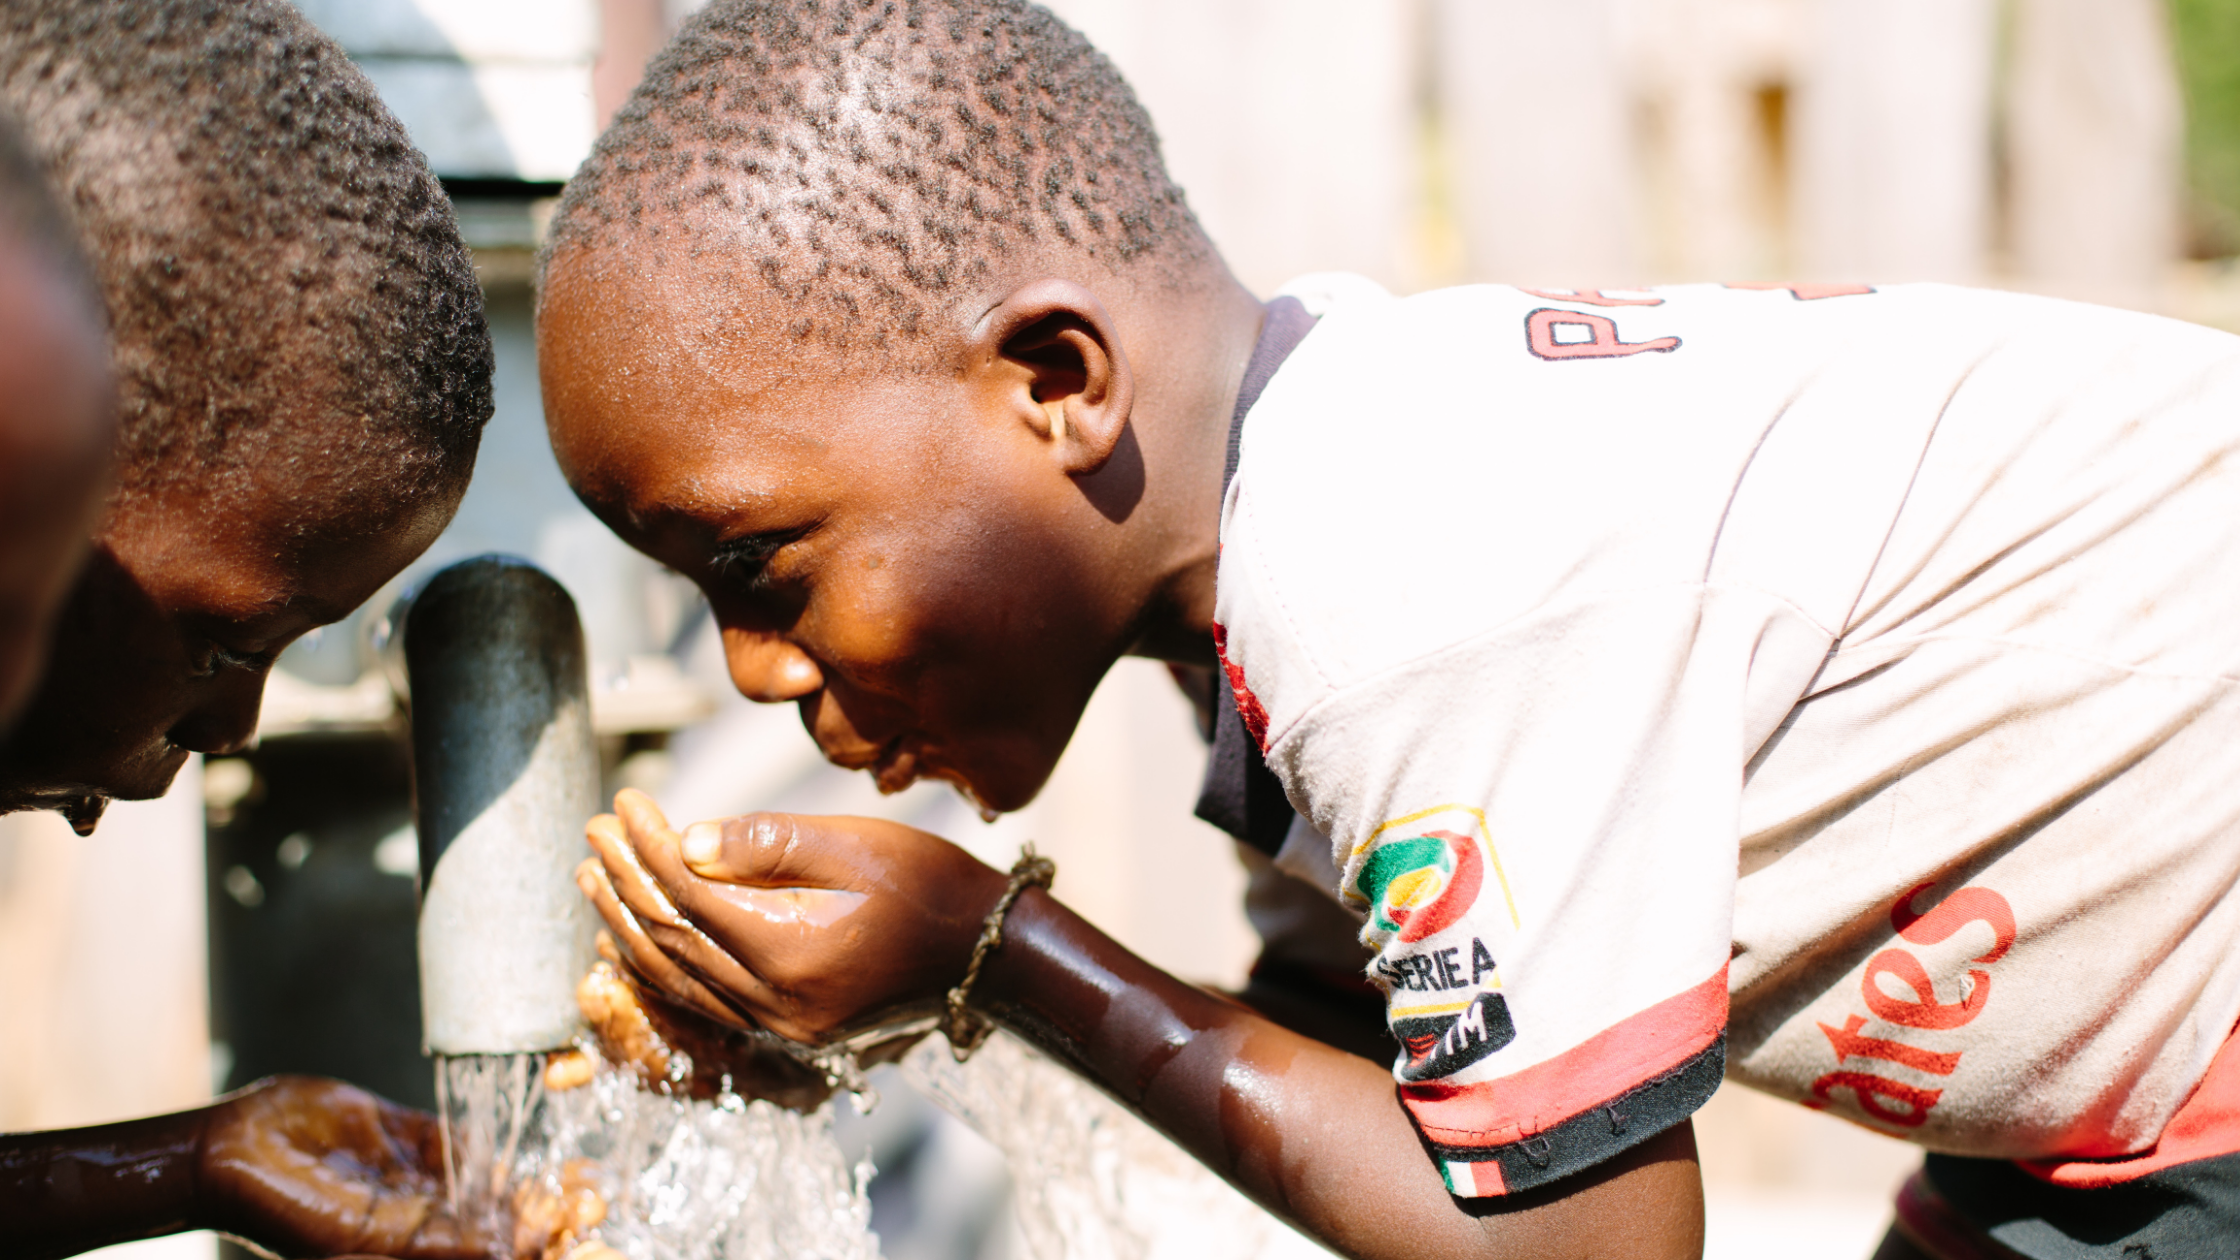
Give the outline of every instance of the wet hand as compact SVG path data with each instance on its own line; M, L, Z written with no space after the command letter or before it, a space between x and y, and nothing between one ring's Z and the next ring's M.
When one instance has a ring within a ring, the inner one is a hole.
M307 1077L279 1077L260 1083L213 1106L205 1127L198 1177L212 1226L289 1256L367 1252L408 1260L465 1260L492 1255L498 1244L446 1212L442 1143L436 1119L339 1082Z
M641 1088L709 1100L724 1091L806 1112L823 1104L834 1090L821 1071L758 1040L679 1005L645 981L629 972L611 938L603 932L599 943L604 959L578 984L578 1003L597 1039L600 1056L636 1076ZM545 1074L547 1088L567 1088L589 1082L592 1064L578 1052L578 1059L556 1058Z
M579 882L598 907L630 967L680 1006L736 1027L752 1023L798 1041L817 1043L891 1013L937 1009L948 988L961 980L986 913L1003 892L1007 877L936 836L882 820L757 814L675 831L645 795L627 790L616 798L617 814L594 819L587 832L598 859L579 870Z

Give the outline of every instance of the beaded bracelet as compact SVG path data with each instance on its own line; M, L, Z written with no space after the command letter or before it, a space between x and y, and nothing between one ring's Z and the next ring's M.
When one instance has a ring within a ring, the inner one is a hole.
M1055 880L1055 862L1037 854L1029 841L1011 869L1008 887L988 914L961 983L948 991L946 1002L948 1022L945 1031L956 1062L965 1062L983 1043L993 1028L991 1021L966 1006L969 991L977 979L986 957L1001 945L1004 920L1018 897L1031 885L1048 889Z

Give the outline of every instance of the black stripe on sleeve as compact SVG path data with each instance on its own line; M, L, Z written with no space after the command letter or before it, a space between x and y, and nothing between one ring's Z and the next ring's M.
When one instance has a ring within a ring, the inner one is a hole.
M1499 1146L1479 1147L1450 1146L1424 1140L1435 1160L1479 1163L1494 1161L1500 1165L1505 1191L1512 1194L1542 1186L1595 1166L1667 1130L1701 1108L1723 1081L1725 1032L1714 1043L1673 1070L1621 1094L1618 1098L1558 1123L1529 1138Z

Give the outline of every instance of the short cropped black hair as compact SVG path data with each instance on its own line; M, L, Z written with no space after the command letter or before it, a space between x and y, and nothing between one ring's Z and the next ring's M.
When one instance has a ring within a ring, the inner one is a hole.
M213 490L256 467L302 470L301 484L407 502L463 486L491 408L492 354L473 265L442 189L365 77L293 7L278 0L25 0L0 10L0 103L16 113L92 263L110 324L121 401L118 475L123 495L191 487ZM309 406L318 425L274 423Z
M1021 248L1071 248L1118 269L1148 257L1178 264L1212 252L1164 164L1152 123L1117 70L1077 32L1026 0L716 0L693 16L656 60L561 198L546 256L636 233L676 232L727 237L745 269L803 310L793 333L835 343L889 345L921 334L929 306L988 276L992 260Z

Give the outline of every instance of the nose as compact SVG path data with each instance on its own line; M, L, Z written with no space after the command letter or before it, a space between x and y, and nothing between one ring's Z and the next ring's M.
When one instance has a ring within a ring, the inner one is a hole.
M821 669L811 657L775 633L740 627L727 627L723 631L726 659L735 688L745 697L759 703L784 703L796 701L823 688Z
M171 743L190 751L207 754L224 754L240 751L250 743L256 730L267 671L223 671L201 698L172 727L168 736Z

